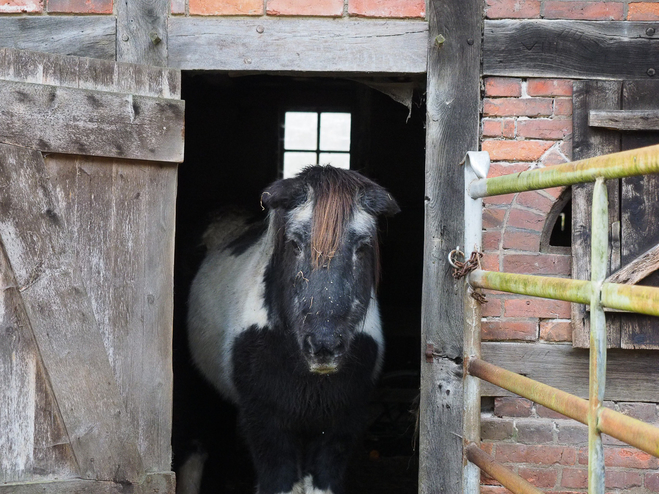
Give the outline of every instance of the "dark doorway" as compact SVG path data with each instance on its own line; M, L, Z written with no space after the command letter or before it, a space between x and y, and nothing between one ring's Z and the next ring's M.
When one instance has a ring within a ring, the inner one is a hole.
M248 454L236 432L235 413L191 366L185 336L186 301L189 285L203 256L198 242L212 212L228 205L239 205L262 216L259 200L262 189L278 178L282 156L282 117L286 111L349 112L352 118L350 158L351 168L361 172L387 188L400 204L402 212L381 225L383 275L379 296L387 348L383 377L372 401L371 425L355 455L349 475L348 493L417 493L417 461L414 448L414 430L419 378L420 326L423 251L423 216L425 141L425 108L421 102L422 91L415 91L412 110L362 83L340 79L261 76L230 77L222 74L183 73L183 98L186 102L186 139L185 162L180 166L177 217L174 349L174 463L179 464L194 445L189 439L201 440L209 455L201 492L226 493L254 493L254 483Z

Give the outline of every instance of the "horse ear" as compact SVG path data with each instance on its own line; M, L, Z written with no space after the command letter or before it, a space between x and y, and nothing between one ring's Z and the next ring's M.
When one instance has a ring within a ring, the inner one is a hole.
M273 183L264 190L261 195L261 201L262 207L270 209L277 209L282 208L288 210L292 209L301 204L307 199L307 189L305 185L295 178L288 178L279 180Z
M376 184L373 184L365 189L361 199L362 206L366 209L367 212L376 216L382 215L387 216L392 216L400 212L400 208L392 196L382 187Z

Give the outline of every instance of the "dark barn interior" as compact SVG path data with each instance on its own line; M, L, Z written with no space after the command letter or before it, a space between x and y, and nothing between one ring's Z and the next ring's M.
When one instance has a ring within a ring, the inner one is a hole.
M186 346L185 323L188 287L203 256L198 240L212 212L228 205L239 205L263 217L259 201L261 190L279 177L282 152L283 116L285 111L351 112L351 168L360 171L388 189L401 206L401 213L381 223L382 259L383 276L379 296L387 348L383 377L372 400L371 424L353 459L348 476L348 493L417 493L417 460L415 455L414 434L419 378L421 291L422 282L425 130L425 110L422 90L415 90L412 111L388 96L361 83L340 79L263 76L231 77L219 74L183 73L183 98L186 102L186 139L185 162L180 166L177 211L174 350L174 460L175 469L199 440L209 455L202 484L202 492L253 493L254 483L248 453L235 429L235 413L192 367Z

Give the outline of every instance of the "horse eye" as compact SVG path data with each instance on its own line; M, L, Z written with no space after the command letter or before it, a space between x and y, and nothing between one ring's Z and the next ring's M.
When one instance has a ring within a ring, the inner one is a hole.
M370 241L366 240L360 242L355 245L355 253L359 255L362 255L367 252L367 251L371 246Z
M291 238L290 242L297 256L298 255L302 253L302 249L300 244L295 240L292 240Z

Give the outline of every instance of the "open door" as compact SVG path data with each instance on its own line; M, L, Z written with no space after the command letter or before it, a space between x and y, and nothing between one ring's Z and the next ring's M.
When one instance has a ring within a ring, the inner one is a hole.
M173 493L175 479L170 471L172 375L171 349L175 208L177 165L183 158L184 103L180 99L180 72L176 70L0 48L0 384L0 493L120 492L130 483L130 492Z

